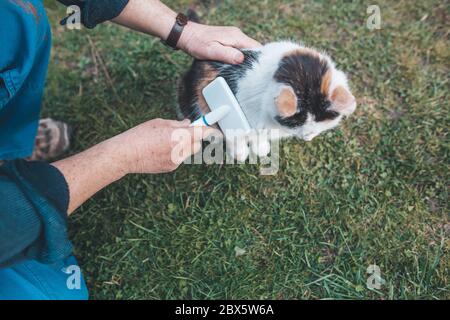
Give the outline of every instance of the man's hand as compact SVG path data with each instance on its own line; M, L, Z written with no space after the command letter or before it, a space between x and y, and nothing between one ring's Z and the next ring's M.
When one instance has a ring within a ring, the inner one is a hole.
M177 45L184 51L198 59L209 60L216 60L231 64L235 64L242 63L244 59L244 54L237 48L256 48L261 46L260 43L244 34L238 27L224 27L204 25L192 22L189 22L185 27Z
M117 146L116 156L123 162L122 168L125 174L130 173L160 173L173 171L189 156L196 153L200 150L202 141L206 136L216 131L210 128L189 127L190 121L186 120L181 122L177 121L158 119L154 119L137 126L117 136L112 139ZM183 151L176 154L174 150Z
M189 127L190 121L186 120L181 122L168 120L157 119L148 121L110 139L100 143L85 151L52 164L64 175L69 188L70 198L68 213L72 212L97 192L113 182L130 173L159 173L173 171L190 155L196 153L201 147L201 142L203 138L216 132L216 129L208 128ZM174 147L183 152L174 153ZM178 139L181 135L185 139Z

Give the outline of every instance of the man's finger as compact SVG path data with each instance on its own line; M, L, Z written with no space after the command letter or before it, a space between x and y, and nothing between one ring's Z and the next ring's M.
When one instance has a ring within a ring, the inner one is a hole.
M225 30L221 37L220 43L226 46L230 46L235 48L246 49L254 49L258 48L262 46L262 44L248 36L238 28L234 27L229 27L226 32Z
M238 64L243 62L244 60L244 56L242 52L235 48L222 45L218 43L215 43L209 47L209 59L213 60L217 60L225 63L232 64Z
M191 121L189 119L185 119L181 121L173 121L173 126L176 127L188 127L191 123Z
M262 44L243 33L241 32L240 31L240 36L234 38L234 41L233 46L237 48L248 49L254 49L258 48L262 46Z

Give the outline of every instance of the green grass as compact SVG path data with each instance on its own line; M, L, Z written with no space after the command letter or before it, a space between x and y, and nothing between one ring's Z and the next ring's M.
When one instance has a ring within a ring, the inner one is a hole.
M249 1L194 1L205 23L235 25L262 42L286 38L296 39L329 52L341 68L349 74L353 90L359 101L357 112L338 129L317 138L313 142L287 141L282 143L280 171L274 176L260 176L257 165L233 166L188 165L171 174L129 176L96 195L70 218L71 236L93 299L259 299L302 299L335 298L388 299L427 299L450 298L449 243L450 230L448 197L449 161L448 127L449 123L449 98L448 1L379 1L382 17L382 30L372 31L365 28L367 1ZM73 154L146 120L157 117L175 118L176 82L192 60L181 52L173 52L154 39L107 23L93 30L70 31L57 26L65 11L55 1L46 0L54 34L54 45L44 104L44 115L66 120L76 126L77 131ZM386 282L379 291L366 289L367 267L374 263L378 265ZM190 1L168 1L176 9L185 9ZM246 249L245 255L235 257L235 246Z

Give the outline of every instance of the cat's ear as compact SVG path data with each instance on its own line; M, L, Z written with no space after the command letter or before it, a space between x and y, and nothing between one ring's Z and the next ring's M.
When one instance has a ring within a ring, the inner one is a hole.
M285 85L283 85L280 90L279 94L278 95L275 99L275 103L279 114L284 118L289 117L293 115L297 112L297 97L294 91L291 86Z
M332 103L331 110L335 111L346 116L351 114L355 111L356 105L356 99L347 89L342 86L338 86L332 91L330 99Z

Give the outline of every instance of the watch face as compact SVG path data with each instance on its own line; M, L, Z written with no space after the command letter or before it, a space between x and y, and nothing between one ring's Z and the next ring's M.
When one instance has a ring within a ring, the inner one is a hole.
M176 21L182 26L183 26L187 24L189 20L188 17L181 13L179 13L176 18Z

